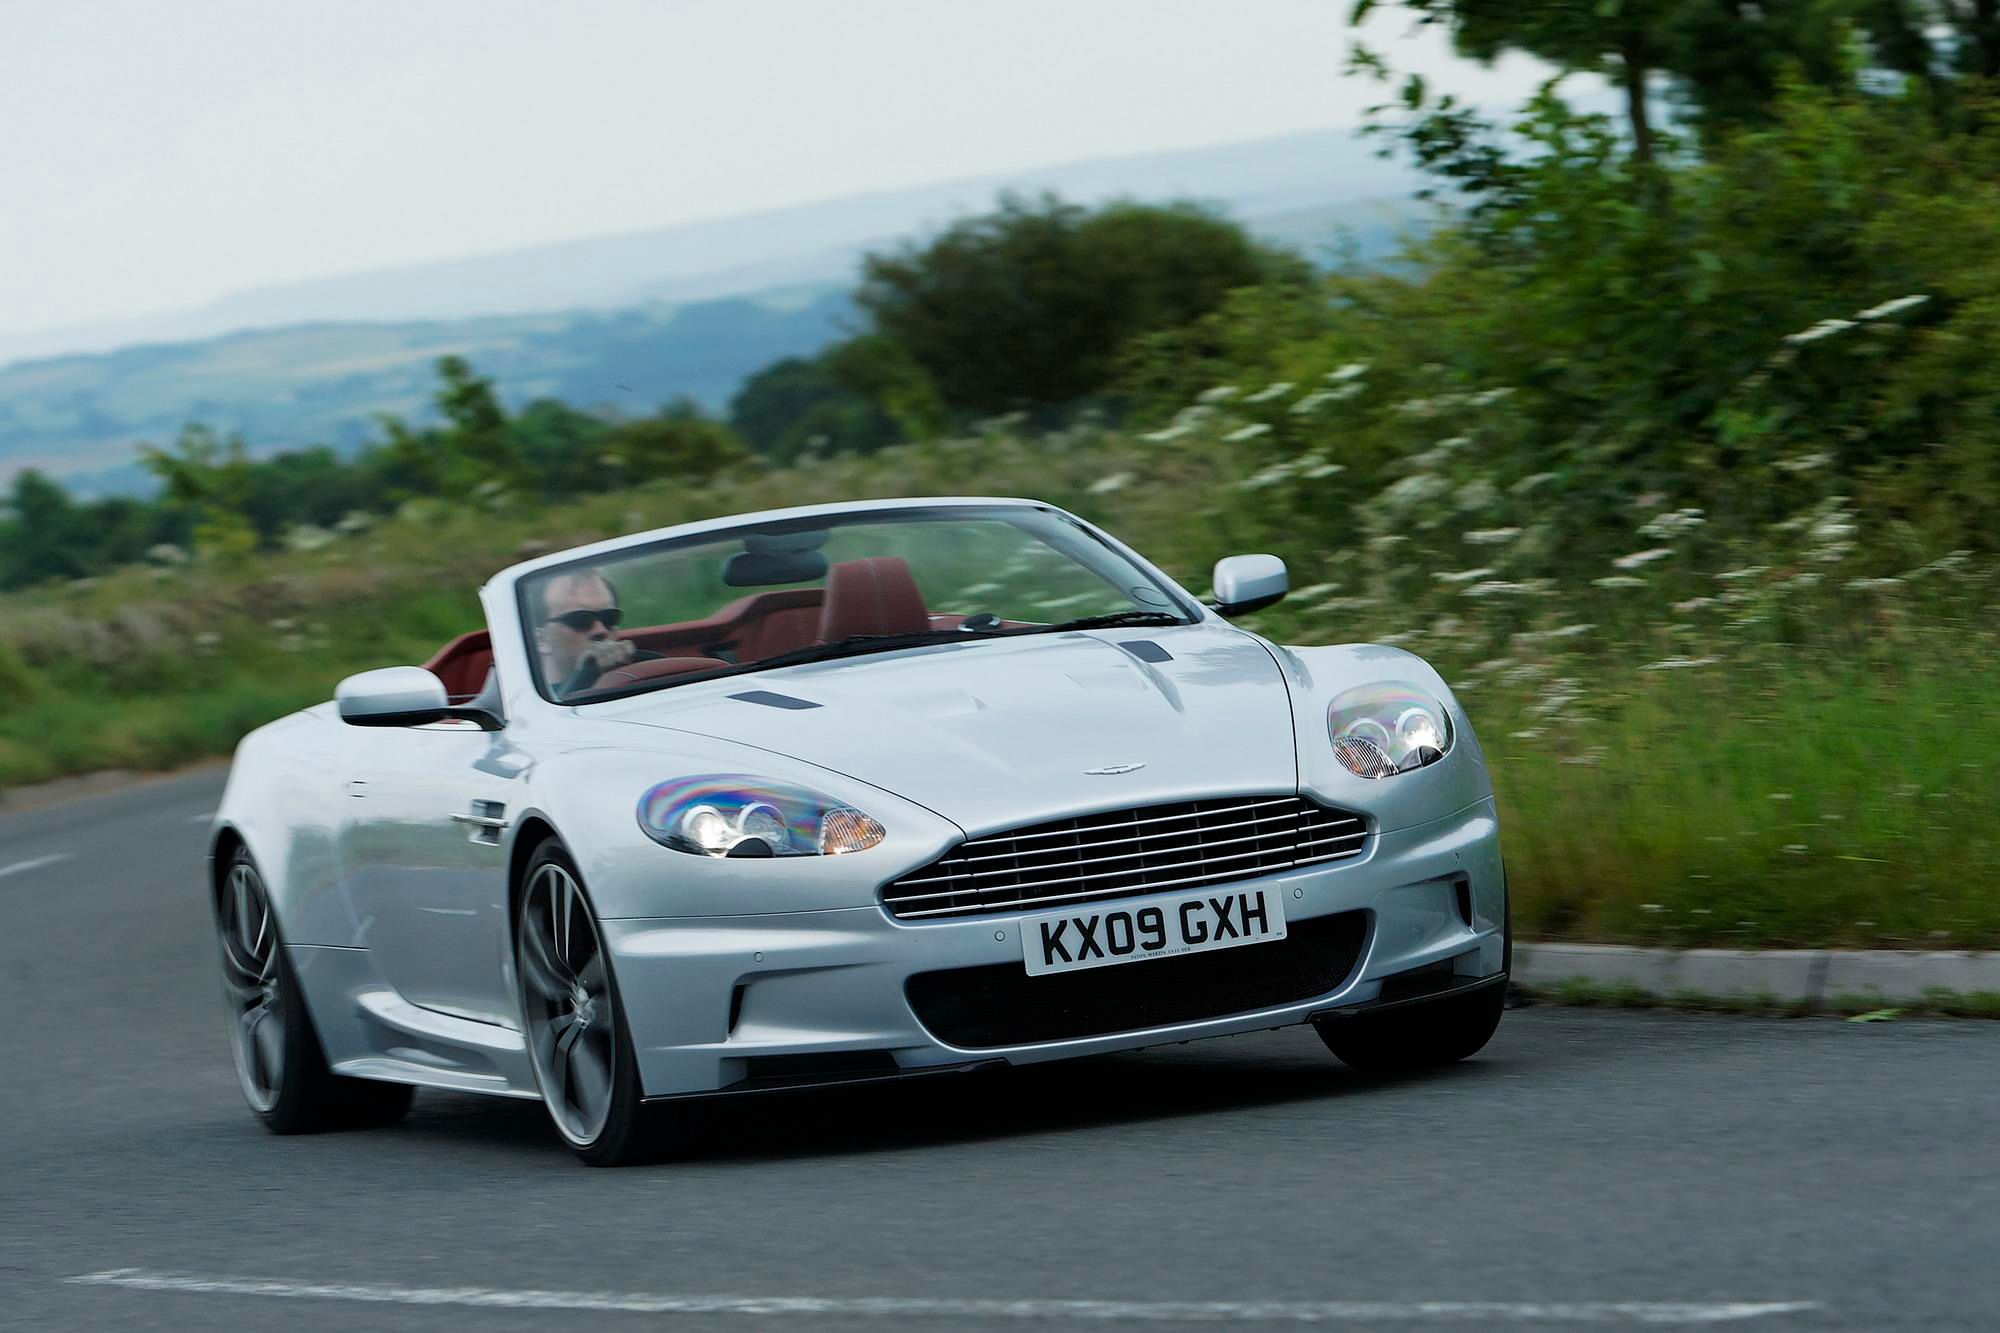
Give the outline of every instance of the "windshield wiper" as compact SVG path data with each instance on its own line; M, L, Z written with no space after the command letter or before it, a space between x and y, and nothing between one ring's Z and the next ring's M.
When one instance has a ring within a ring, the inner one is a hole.
M1049 631L1067 631L1128 626L1183 625L1191 623L1181 617L1166 612L1134 610L1080 618L1047 626Z

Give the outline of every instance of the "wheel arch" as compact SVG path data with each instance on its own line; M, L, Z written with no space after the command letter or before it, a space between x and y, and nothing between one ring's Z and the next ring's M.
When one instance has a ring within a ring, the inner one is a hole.
M551 840L562 842L552 822L539 813L532 813L520 818L510 852L508 872L508 921L511 933L518 920L528 864L544 843Z
M207 879L211 910L220 911L221 896L230 864L239 850L247 850L247 841L234 825L225 824L218 827L212 836L207 862Z

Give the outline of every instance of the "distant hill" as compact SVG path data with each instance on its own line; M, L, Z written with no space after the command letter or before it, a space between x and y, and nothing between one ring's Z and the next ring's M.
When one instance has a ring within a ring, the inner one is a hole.
M1094 203L1121 196L1152 200L1190 198L1218 202L1244 221L1374 198L1408 196L1416 180L1406 168L1382 160L1350 131L1334 129L1224 145L1079 162L815 202L763 212L251 289L190 309L106 323L0 335L0 365L25 358L212 337L241 330L326 322L448 320L536 311L624 307L659 301L686 303L806 284L847 281L863 251L989 209L1000 191L1054 191L1077 202Z
M1342 237L1365 260L1389 252L1399 230L1417 221L1408 175L1342 131L1076 164L827 201L763 213L246 291L197 309L118 323L0 337L0 484L20 467L39 466L85 494L146 488L133 457L138 440L166 441L191 419L241 432L258 454L320 442L347 448L369 435L376 413L426 416L436 357L457 352L496 380L510 405L547 394L583 405L619 404L644 412L681 393L718 410L746 375L782 356L811 353L834 339L853 313L847 296L862 256L991 208L1000 190L1053 191L1076 201L1196 199L1218 204L1263 238L1326 259Z
M316 324L0 367L0 478L29 465L51 472L80 494L126 492L150 487L134 460L136 441L166 442L190 419L241 432L259 455L318 442L352 448L371 432L376 413L428 418L436 357L457 352L498 382L504 401L514 408L541 395L644 414L680 393L718 409L746 375L779 356L811 353L839 336L852 311L844 286L821 286L677 306L657 303L625 309L406 323Z

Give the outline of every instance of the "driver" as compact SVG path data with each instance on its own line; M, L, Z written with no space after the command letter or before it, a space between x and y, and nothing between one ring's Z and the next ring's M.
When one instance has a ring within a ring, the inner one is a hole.
M653 660L663 656L613 636L622 616L614 586L600 570L590 569L557 575L541 589L542 614L536 635L545 675L558 699L590 689L604 671L639 660Z

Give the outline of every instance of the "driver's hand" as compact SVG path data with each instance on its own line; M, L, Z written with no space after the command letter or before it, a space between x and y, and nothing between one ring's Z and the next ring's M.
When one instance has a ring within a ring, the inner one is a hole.
M580 660L592 664L601 672L626 664L634 659L636 648L631 642L613 638L590 641L579 654Z

